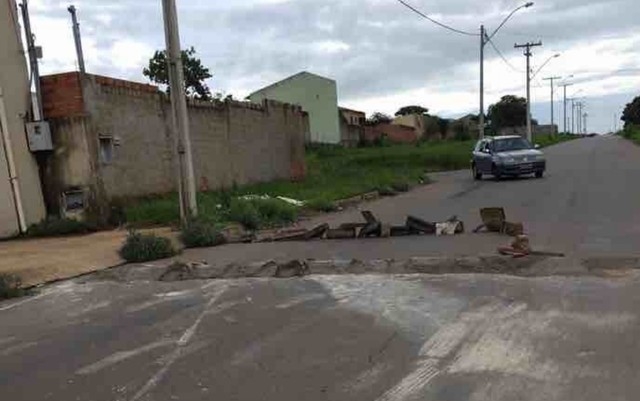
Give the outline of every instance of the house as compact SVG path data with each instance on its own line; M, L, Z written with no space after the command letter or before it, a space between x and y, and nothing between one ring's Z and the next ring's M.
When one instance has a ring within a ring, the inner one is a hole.
M407 115L403 115L395 117L391 124L396 125L414 128L417 140L419 140L424 136L425 132L425 116L421 114L411 114Z
M30 151L27 139L25 122L31 113L29 79L21 38L16 5L14 0L0 1L0 169L0 237L7 237L17 234L27 226L43 219L46 215L40 180L37 160L34 154Z
M42 77L43 111L51 127L54 151L46 161L43 171L46 199L61 215L102 224L113 222L110 217L117 214L117 205L131 199L175 192L177 187L175 138L172 123L170 99L155 86L91 74L69 72ZM298 180L305 176L304 141L308 131L308 116L299 106L266 100L259 104L233 101L200 101L188 99L188 112L194 171L198 191L205 191L273 180Z
M309 72L304 71L251 93L247 98L254 103L261 103L266 99L274 100L285 103L298 105L309 114L309 135L308 142L316 143L341 144L341 135L337 99L337 87L335 81Z
M339 106L340 120L341 144L346 147L356 147L360 142L364 140L364 128L366 120L366 113L342 107Z

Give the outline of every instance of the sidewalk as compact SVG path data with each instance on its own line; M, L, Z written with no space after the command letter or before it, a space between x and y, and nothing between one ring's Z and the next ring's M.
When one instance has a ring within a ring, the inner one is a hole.
M0 243L0 273L10 273L18 275L26 287L46 282L70 277L115 266L124 262L118 255L118 251L127 235L126 229L94 233L89 235L51 238L13 240ZM168 228L152 230L156 234L172 238L176 236Z

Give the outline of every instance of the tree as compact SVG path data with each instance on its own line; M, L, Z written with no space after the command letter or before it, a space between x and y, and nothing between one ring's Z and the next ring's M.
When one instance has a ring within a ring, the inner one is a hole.
M370 125L374 125L382 123L389 123L393 120L392 119L389 115L379 112L374 112L367 120L367 124Z
M183 65L186 96L201 100L211 100L211 93L204 81L212 76L208 68L203 66L200 59L196 57L196 50L192 47L181 52L181 56ZM143 69L143 74L156 84L167 85L166 93L169 93L169 80L167 68L167 59L166 50L161 51L156 51L153 56L149 61L148 67Z
M418 114L421 115L425 115L427 114L429 110L428 109L418 105L409 105L411 106L406 106L399 109L395 114L395 116L401 116Z
M502 97L498 103L489 106L488 117L491 126L496 132L501 129L507 127L518 127L526 125L527 104L525 98L509 95L507 95Z
M632 125L640 125L640 95L639 97L634 98L632 102L626 105L622 115L621 120L625 123L623 127L628 128Z

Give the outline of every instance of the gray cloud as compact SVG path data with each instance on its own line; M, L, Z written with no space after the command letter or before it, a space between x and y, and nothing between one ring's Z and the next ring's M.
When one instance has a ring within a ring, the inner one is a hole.
M442 29L417 16L393 0L312 0L268 1L246 0L215 2L204 0L184 0L179 2L182 44L186 46L194 46L215 75L210 85L216 90L249 91L304 69L332 77L338 81L341 98L351 100L388 95L421 87L434 87L442 91L466 91L475 98L477 74L472 67L478 63L478 38L458 35ZM517 14L493 40L508 58L521 53L513 48L513 42L542 39L547 50L561 51L605 37L624 36L637 27L637 15L640 8L636 0L547 0ZM164 46L160 0L94 0L76 2L84 36L95 39L99 50L109 48L115 41L126 39L139 41L154 49ZM485 23L489 30L496 27L509 11L525 1L515 0L448 0L444 1L406 0L437 19L462 29L477 32L481 23ZM96 72L142 80L141 66L123 71L116 60L102 60ZM33 12L51 18L68 19L67 7L54 0L42 0ZM607 73L597 70L590 76L587 67L579 71L585 80ZM640 45L636 42L618 52L637 54ZM495 53L488 47L488 57L495 58ZM625 66L633 71L639 64Z

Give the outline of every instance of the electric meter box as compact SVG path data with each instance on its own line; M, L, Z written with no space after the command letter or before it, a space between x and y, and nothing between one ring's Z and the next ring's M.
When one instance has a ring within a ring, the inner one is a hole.
M47 151L53 150L50 128L49 123L45 121L39 121L35 122L30 122L26 123L27 137L28 141L30 152Z

